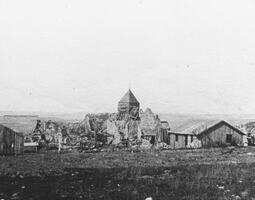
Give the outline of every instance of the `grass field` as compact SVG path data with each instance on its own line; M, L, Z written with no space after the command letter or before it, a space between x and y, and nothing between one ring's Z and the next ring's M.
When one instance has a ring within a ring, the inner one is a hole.
M0 199L117 199L144 199L147 197L153 197L153 199L255 199L255 148L250 147L246 148L236 148L230 154L228 151L220 149L210 149L163 151L152 151L132 153L125 151L90 153L78 153L78 152L58 154L55 152L49 152L34 154L29 154L12 157L0 157Z

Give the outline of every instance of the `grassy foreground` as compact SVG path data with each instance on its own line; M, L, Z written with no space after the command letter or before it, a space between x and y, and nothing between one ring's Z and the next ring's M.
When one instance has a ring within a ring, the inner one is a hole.
M50 152L35 154L29 154L12 157L0 157L0 199L117 199L144 199L147 197L153 197L153 199L255 199L255 149L251 147L247 148L238 148L230 152L219 149L179 150L173 151L152 151L133 153L124 151L114 152L86 153L68 153L58 154L55 152Z

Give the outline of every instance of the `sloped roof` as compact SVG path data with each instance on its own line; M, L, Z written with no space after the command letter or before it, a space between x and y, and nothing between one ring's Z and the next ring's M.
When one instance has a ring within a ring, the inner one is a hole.
M199 136L200 135L214 130L218 128L219 126L224 125L225 125L242 135L245 135L245 133L237 128L235 127L223 120L219 121L220 120L205 120L207 121L203 121L199 122L199 121L186 125L188 126L183 126L179 128L170 131L174 134L190 135L190 134Z
M23 136L23 133L18 132L12 129L1 124L0 125L0 131L1 131L5 130L3 131L7 130L11 132L13 132L20 136Z
M9 128L15 131L15 132L32 133L36 125L36 121L38 118L23 117L17 118L12 118L4 117L0 116L0 124L4 125L4 126Z
M182 134L193 134L195 135L206 129L211 126L218 122L218 120L193 120L189 122L186 122L186 123L179 125L181 126L175 127L175 128L170 131L172 132Z
M138 101L130 89L129 89L121 99L119 102L128 103L140 103Z
M223 120L221 121L220 121L217 123L213 125L198 133L198 135L206 134L207 133L212 131L216 129L220 126L223 125L227 126L237 132L242 135L244 135L246 134L242 132L242 131L235 127Z

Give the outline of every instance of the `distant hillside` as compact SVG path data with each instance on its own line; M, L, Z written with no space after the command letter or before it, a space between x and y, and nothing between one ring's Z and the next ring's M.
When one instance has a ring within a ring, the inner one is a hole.
M26 116L30 116L32 117L37 116L45 118L57 118L67 120L82 120L87 113L85 112L67 113L63 113L51 112L53 113L45 112L24 112L6 111L0 111L0 116L21 116L19 117Z
M2 117L4 116L0 117L0 124L4 125L18 132L20 132L27 133L32 132L35 127L37 118L33 117Z
M195 127L197 123L198 124L203 124L208 123L210 124L217 121L224 120L234 125L239 125L244 124L251 121L255 121L255 115L219 115L221 114L215 115L205 115L207 114L202 115L198 115L186 114L188 115L182 114L168 114L162 113L160 114L159 115L160 119L168 121L170 126L171 130L179 130L177 131L189 129L191 127Z
M38 116L40 117L28 116L22 116L8 117L0 116L0 124L1 124L14 130L18 132L22 132L26 134L31 133L32 133L36 125L37 120L39 120L39 119L43 121L51 120L55 122L60 122L67 123L71 121L72 123L71 119L70 121L65 119L58 118L49 116L50 117L43 116L45 117Z
M36 123L37 118L43 121L50 120L58 122L62 122L66 123L71 122L76 122L78 123L83 121L86 114L85 112L75 113L49 113L37 112L39 113L33 112L15 112L7 111L1 112L0 110L0 123L15 130L19 132L30 133L34 130ZM165 120L169 122L171 130L186 130L196 126L197 124L206 123L210 123L214 121L220 120L224 120L234 125L245 124L249 122L255 121L255 115L208 115L176 114L160 113L159 116L161 120ZM11 115L16 117L4 117L4 115Z

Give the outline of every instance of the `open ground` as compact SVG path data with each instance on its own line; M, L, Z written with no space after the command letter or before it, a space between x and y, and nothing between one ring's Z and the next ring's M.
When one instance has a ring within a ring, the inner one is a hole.
M154 150L142 152L116 151L109 151L94 153L83 153L75 152L58 154L52 151L35 154L28 154L12 157L0 157L0 199L117 199L144 199L148 197L155 199L255 199L255 194L254 190L255 186L255 148L249 147L247 148L205 149L185 150L158 151Z

